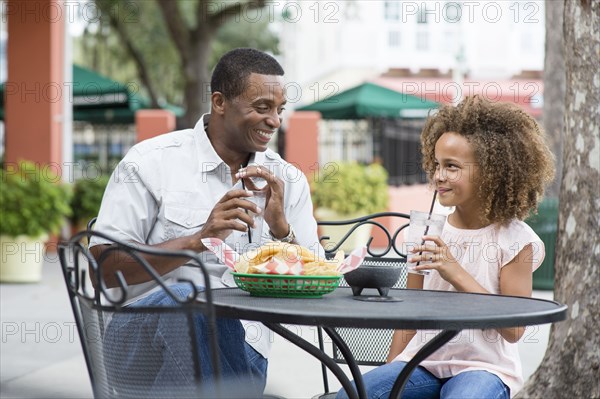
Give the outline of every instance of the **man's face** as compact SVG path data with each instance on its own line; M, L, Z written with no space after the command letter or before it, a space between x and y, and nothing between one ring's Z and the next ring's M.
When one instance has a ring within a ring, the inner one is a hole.
M230 148L242 152L261 152L266 150L269 142L277 131L281 124L281 115L286 103L283 76L265 75L252 73L247 79L246 88L242 94L232 100L226 100L226 111L224 116L226 140Z

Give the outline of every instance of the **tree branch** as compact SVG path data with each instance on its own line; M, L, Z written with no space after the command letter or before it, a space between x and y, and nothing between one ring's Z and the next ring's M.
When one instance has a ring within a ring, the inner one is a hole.
M187 65L189 60L188 57L190 53L190 30L186 27L187 25L175 0L157 0L159 6L171 37L174 44L177 48L180 55L183 66Z
M133 41L118 14L114 14L114 8L108 3L96 0L96 5L103 11L103 15L107 15L110 26L116 31L127 51L131 56L136 67L138 75L142 83L146 88L150 97L151 105L154 108L159 108L158 97L142 55L140 51L134 46Z
M212 14L207 13L209 10L204 6L204 11L203 19L204 17L211 32L215 31L229 19L233 17L249 10L259 9L265 7L266 1L264 0L252 0L244 3L240 2L236 2L229 6L223 8ZM202 5L206 5L206 1L201 0Z

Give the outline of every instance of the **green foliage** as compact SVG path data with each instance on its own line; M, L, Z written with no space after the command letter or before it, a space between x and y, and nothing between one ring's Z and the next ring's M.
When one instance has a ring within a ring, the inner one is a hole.
M4 168L0 169L0 213L1 217L0 226L0 234L11 236L26 235L32 237L38 237L46 233L56 233L63 224L66 217L72 213L69 204L71 193L70 187L60 183L60 176L53 172L53 168L28 161L23 161L18 164L9 164Z
M543 262L533 275L533 288L541 290L552 290L554 287L554 280L555 252L558 224L558 198L544 198L542 202L538 205L537 214L531 214L525 221L535 232L541 239L545 247L545 256Z
M380 164L363 165L353 162L351 163L329 163L315 176L312 183L313 199L316 207L329 208L341 214L350 214L359 213L368 214L386 210L388 202L388 195L387 172Z
M140 0L95 0L99 18L88 18L83 35L75 38L74 51L74 62L123 83L134 83L131 87L136 89L141 82L131 54L110 24L107 11L112 8L121 20L128 35L133 40L133 44L142 57L152 83L160 99L172 104L185 106L184 99L185 79L181 59L195 54L181 54L181 50L171 38L162 14L156 1ZM269 28L269 13L264 8L260 14L253 13L235 16L229 12L227 20L213 35L206 38L213 43L207 43L212 50L211 57L204 62L207 71L212 70L217 61L225 52L238 47L252 47L278 54L278 37ZM198 0L178 0L178 6L185 20L186 28L191 29L207 21L197 21L197 12ZM215 11L222 9L227 3L215 3L208 10ZM253 20L254 15L261 15L261 19ZM141 94L146 94L145 89L141 87Z
M76 181L74 185L73 195L71 203L71 207L73 212L71 219L75 224L86 223L93 217L97 216L105 189L111 176L106 175L102 175L92 179L83 178Z
M237 23L234 19L223 25L218 31L212 46L212 53L210 58L209 67L212 70L220 58L227 52L236 48L245 47L255 48L275 54L279 54L278 45L280 40L269 30L269 23L266 10L263 14L263 18L255 22L242 18Z
M112 7L122 22L129 36L133 39L136 48L142 55L155 88L163 99L174 104L181 104L183 100L183 82L180 59L163 22L159 8L155 1L116 1L96 0L95 4L98 9L98 18L89 18L85 20L86 24L83 34L74 40L74 62L104 75L114 80L127 84L137 94L147 95L145 88L140 86L141 82L136 66L130 53L109 22L108 11Z

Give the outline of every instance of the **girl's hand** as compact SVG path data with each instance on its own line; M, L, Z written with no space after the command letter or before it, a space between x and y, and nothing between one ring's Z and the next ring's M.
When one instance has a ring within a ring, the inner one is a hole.
M491 293L478 283L456 260L443 240L438 236L424 236L422 240L432 242L436 245L427 244L414 247L410 252L417 254L409 257L408 262L431 261L431 263L415 266L414 270L437 270L441 277L452 285L458 292L467 292L489 294ZM530 243L512 260L500 270L500 294L527 297L531 297L533 247ZM501 336L509 342L514 343L521 339L526 327L512 327L508 328L497 329Z
M410 252L415 254L408 259L409 262L432 262L415 266L414 270L437 270L441 277L453 285L458 289L457 285L458 281L465 278L465 274L470 277L470 276L456 260L443 240L438 236L424 236L422 240L432 242L436 245L431 244L415 246Z

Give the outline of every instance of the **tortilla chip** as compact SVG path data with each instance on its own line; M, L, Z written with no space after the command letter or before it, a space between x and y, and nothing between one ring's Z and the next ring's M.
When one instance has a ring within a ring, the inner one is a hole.
M241 256L235 267L236 271L242 273L251 273L256 274L261 272L259 267L269 262L275 258L289 264L300 262L302 265L301 275L313 275L317 276L330 275L339 275L337 270L344 258L344 252L340 250L332 260L327 260L316 255L316 253L305 247L294 244L279 242L270 242L258 248L247 252Z

